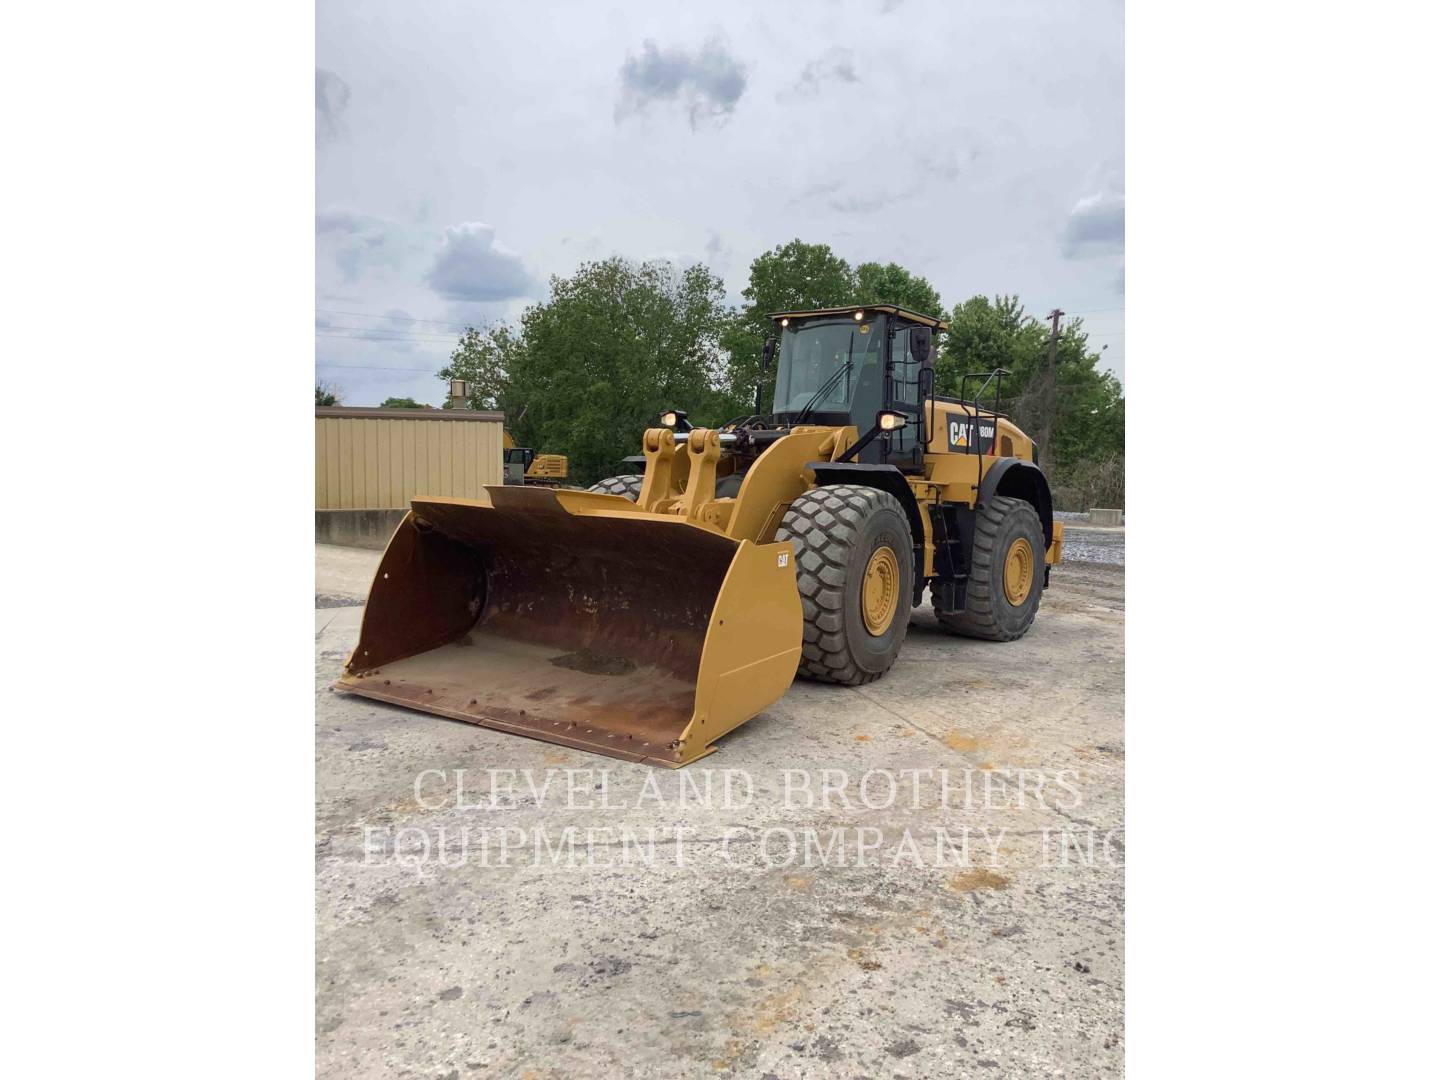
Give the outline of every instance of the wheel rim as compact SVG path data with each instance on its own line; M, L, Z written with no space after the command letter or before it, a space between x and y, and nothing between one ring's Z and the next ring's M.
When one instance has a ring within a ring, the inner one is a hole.
M865 625L872 635L879 636L887 631L893 619L898 603L900 572L898 560L891 548L882 546L873 553L866 568L863 582L861 608Z
M1022 537L1016 539L1010 547L1005 560L1004 579L1004 586L1007 599L1012 605L1018 606L1025 602L1030 592L1034 574L1034 555L1029 539Z

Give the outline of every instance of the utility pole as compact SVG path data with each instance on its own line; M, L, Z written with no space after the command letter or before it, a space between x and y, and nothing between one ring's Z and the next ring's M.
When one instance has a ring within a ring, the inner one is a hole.
M1051 325L1047 365L1043 379L1042 392L1040 398L1039 421L1036 439L1040 448L1040 468L1047 474L1053 461L1051 438L1054 429L1057 410L1056 364L1060 329L1059 323L1065 312L1056 307L1049 314Z

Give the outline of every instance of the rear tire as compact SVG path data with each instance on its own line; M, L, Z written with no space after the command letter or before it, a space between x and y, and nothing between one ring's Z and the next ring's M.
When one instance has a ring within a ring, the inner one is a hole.
M894 496L870 487L837 485L809 490L792 502L775 535L776 541L789 540L794 544L797 582L804 614L804 640L798 674L814 680L858 687L886 674L897 657L908 628L914 582L912 535L903 507Z
M633 502L637 502L644 476L636 475L625 475L608 478L593 485L587 489L592 492L623 496Z
M935 608L935 618L945 630L962 636L994 641L1012 641L1024 635L1030 627L1040 604L1045 572L1045 546L1039 517L1031 503L1012 497L994 497L975 516L975 533L965 597L965 611L960 614L943 614Z

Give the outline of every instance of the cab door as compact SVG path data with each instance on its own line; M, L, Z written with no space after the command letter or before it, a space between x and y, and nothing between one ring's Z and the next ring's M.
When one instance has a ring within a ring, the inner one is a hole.
M886 385L886 408L905 415L908 423L903 427L882 437L882 460L903 470L923 466L923 449L920 444L921 363L912 356L910 337L914 327L898 323L890 335Z

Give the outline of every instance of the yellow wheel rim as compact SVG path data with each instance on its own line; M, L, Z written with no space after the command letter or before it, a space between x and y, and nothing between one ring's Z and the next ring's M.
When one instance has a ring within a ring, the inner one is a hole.
M867 628L872 635L879 636L888 631L898 605L900 582L900 570L897 558L891 548L882 546L873 553L865 570L861 602L862 614Z
M1007 599L1012 606L1019 606L1028 599L1034 575L1034 553L1029 540L1021 536L1013 542L1006 556L1004 567L1004 586Z

